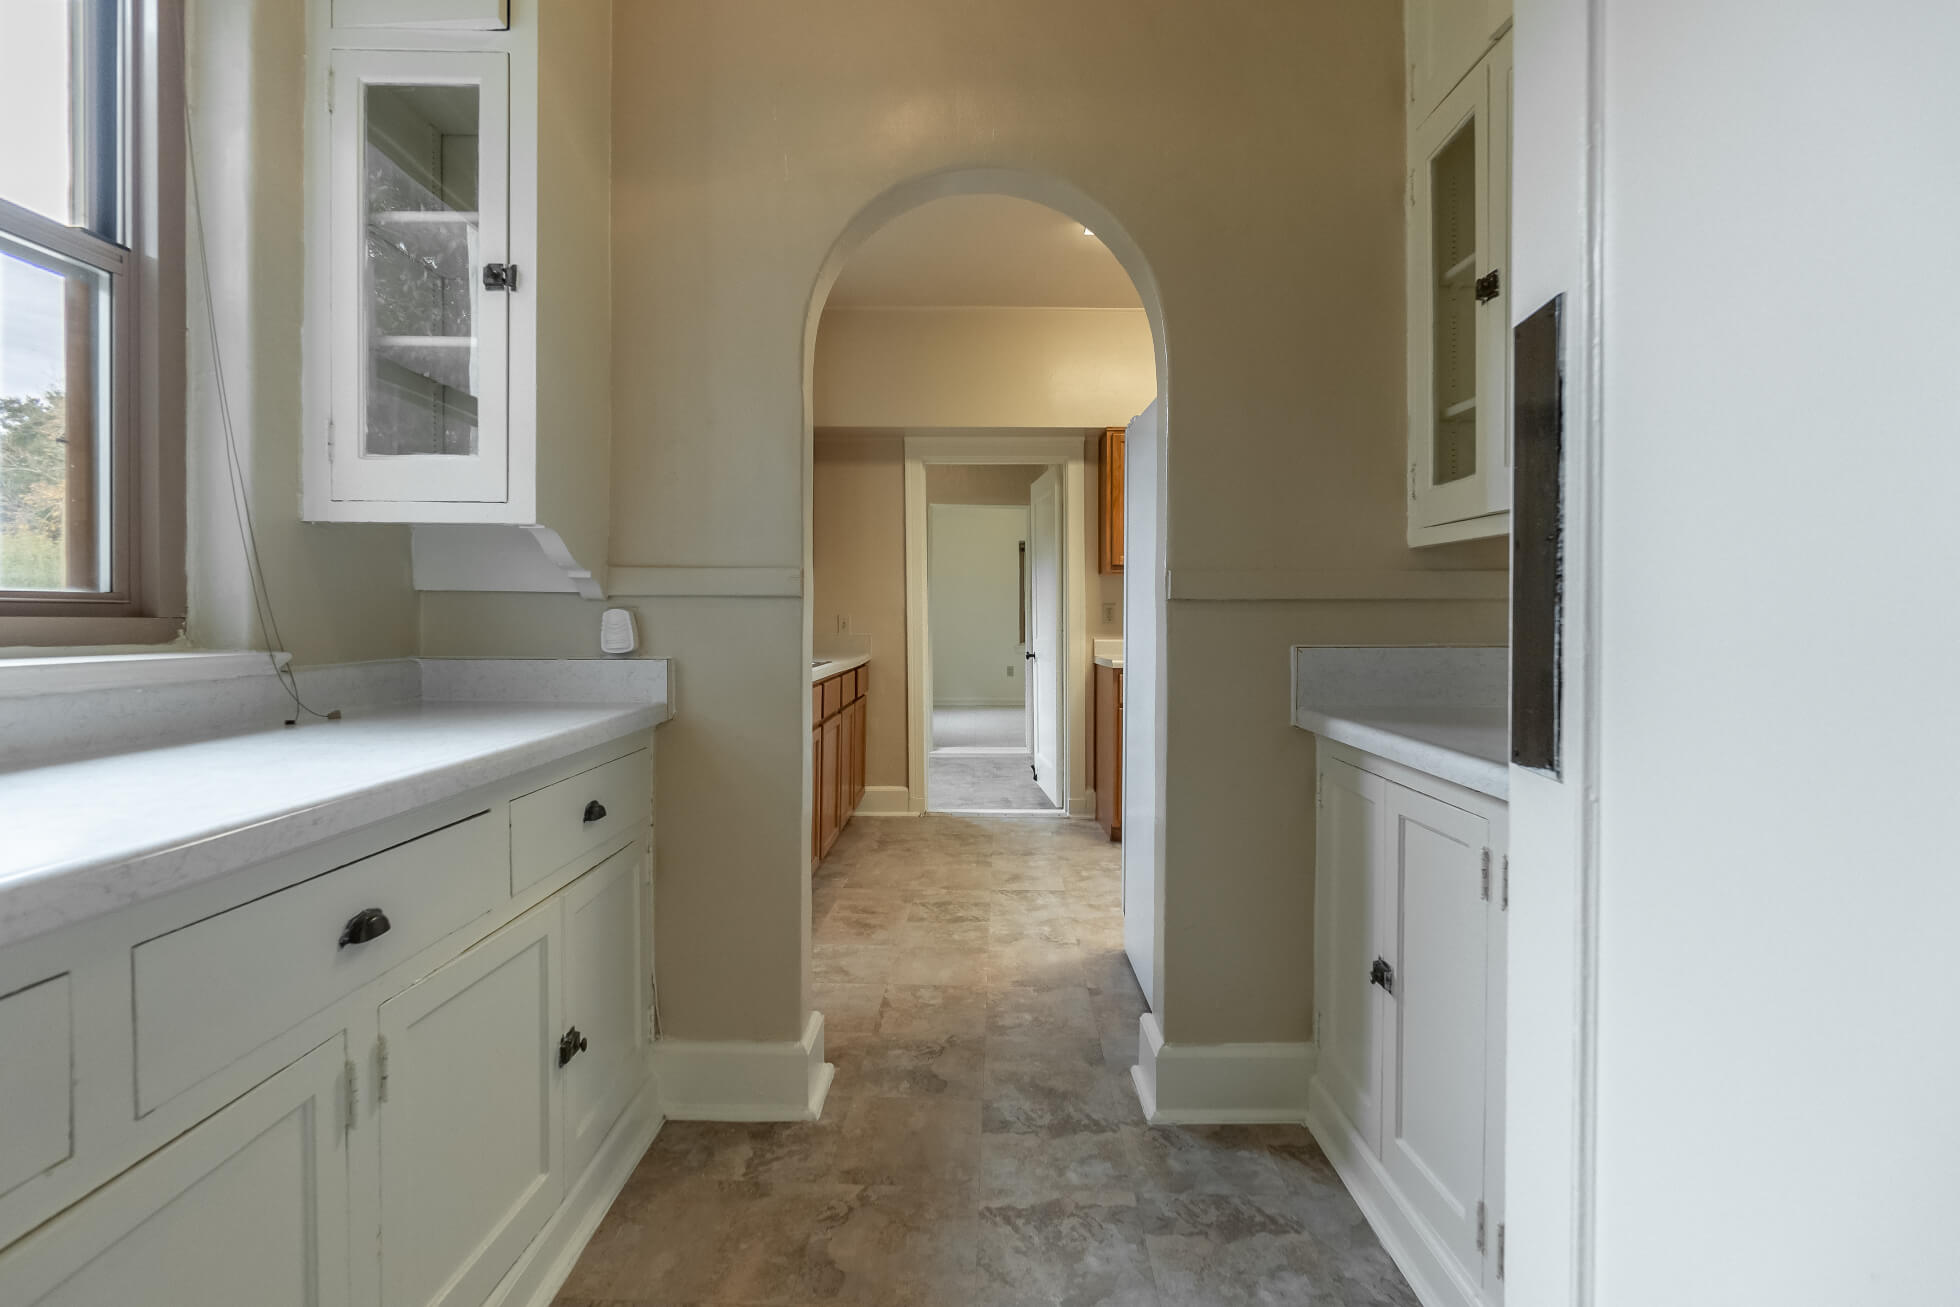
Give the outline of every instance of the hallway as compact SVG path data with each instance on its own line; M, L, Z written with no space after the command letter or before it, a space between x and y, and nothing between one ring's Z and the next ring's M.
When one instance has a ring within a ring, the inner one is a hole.
M841 1303L921 1307L1120 1304L1127 1307L1285 1303L1413 1307L1416 1300L1304 1127L1148 1127L1130 1082L1142 999L1121 948L1119 852L1091 822L931 816L853 822L813 879L815 995L837 1077L817 1124L667 1123L572 1272L556 1307L655 1307Z

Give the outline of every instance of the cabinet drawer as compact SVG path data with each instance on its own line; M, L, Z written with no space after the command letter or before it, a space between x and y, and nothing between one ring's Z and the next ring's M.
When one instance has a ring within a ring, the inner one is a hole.
M482 814L140 944L133 951L137 1111L144 1115L429 945L496 907L508 897L507 864L500 831L487 814ZM371 908L384 913L387 929L364 942L340 943L354 918Z
M73 1045L69 979L65 973L0 998L0 1104L5 1104L6 1126L0 1133L0 1194L4 1194L72 1155L73 1121Z
M651 809L651 754L644 749L558 782L513 801L511 808L511 849L510 884L512 893L519 893L583 855L620 838L645 821Z
M822 683L822 715L826 720L840 711L843 704L843 675L831 677Z

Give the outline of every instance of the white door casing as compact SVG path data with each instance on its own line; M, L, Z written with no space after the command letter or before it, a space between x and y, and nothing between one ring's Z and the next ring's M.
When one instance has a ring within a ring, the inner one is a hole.
M1059 808L1067 806L1067 781L1060 771L1062 758L1063 648L1060 626L1062 584L1060 475L1052 466L1037 478L1030 490L1029 527L1029 564L1030 622L1027 693L1034 703L1031 749L1035 780L1047 798Z
M1125 438L1125 512L1123 728L1122 845L1125 950L1150 1009L1162 1016L1163 864L1164 769L1161 763L1167 714L1166 684L1162 673L1167 637L1165 573L1166 508L1162 491L1166 457L1160 401L1154 401L1129 424Z

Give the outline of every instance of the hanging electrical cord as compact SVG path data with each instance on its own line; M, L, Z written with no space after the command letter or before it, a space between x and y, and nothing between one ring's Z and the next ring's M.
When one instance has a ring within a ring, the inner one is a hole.
M285 642L280 632L257 541L247 485L238 449L223 367L195 151L188 103L185 116L186 161L212 356L212 368L234 512L257 619L275 676L294 704L295 712L284 724L295 727L303 714L326 720L339 720L342 714L337 708L322 712L308 705L301 696L295 672L277 658Z

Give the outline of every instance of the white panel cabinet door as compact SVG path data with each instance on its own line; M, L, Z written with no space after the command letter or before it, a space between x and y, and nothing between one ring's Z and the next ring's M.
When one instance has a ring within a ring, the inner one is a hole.
M1386 959L1392 969L1389 1006L1391 1030L1387 1048L1382 1156L1390 1178L1459 1264L1471 1285L1484 1278L1478 1225L1485 1181L1488 938L1485 860L1490 831L1487 819L1392 783L1385 783L1391 895L1395 925Z
M552 899L380 1006L384 1071L376 1114L381 1134L381 1301L388 1307L478 1307L559 1205L562 1182L559 1102L557 956L560 903Z
M579 879L564 891L564 1018L573 1041L564 1046L565 1176L574 1184L642 1081L646 1055L644 1013L650 992L642 945L642 879L646 849L637 841Z
M348 1175L343 1094L349 1078L345 1036L336 1036L0 1255L0 1304L42 1307L211 1307L216 1304L250 1304L254 1307L342 1307L348 1300Z
M1371 981L1371 968L1386 946L1387 922L1380 903L1386 878L1376 874L1383 857L1388 781L1332 759L1322 760L1317 831L1318 902L1316 906L1319 1039L1318 1073L1324 1088L1371 1150L1380 1153L1380 1098L1385 992Z

